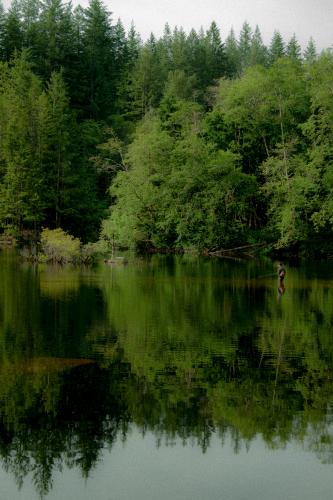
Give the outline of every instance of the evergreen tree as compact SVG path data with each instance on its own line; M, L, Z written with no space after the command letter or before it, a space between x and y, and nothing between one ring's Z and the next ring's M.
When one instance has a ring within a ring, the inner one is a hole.
M276 30L273 35L269 49L269 60L270 64L272 64L278 60L280 58L284 57L286 52L285 49L284 43L281 35L279 31Z
M48 130L49 152L48 162L51 168L48 173L48 181L49 185L48 192L50 197L48 205L49 209L48 222L54 227L60 227L63 222L63 217L66 212L66 201L68 202L70 198L66 192L68 185L72 182L71 175L71 166L72 148L71 139L73 127L69 102L63 79L62 73L54 72L51 77L47 90L47 94L49 105L49 119Z
M162 39L163 45L165 49L168 58L171 63L172 51L172 32L169 24L167 22L164 27Z
M211 41L207 38L207 34L202 30L198 33L194 30L192 30L186 40L185 48L186 62L183 67L187 75L195 77L197 82L196 86L197 88L197 98L201 103L205 98L206 91L208 85L212 84L212 70L215 71L210 66L212 62L212 46L210 45Z
M136 107L135 97L136 91L136 86L134 69L139 56L141 45L141 41L140 37L136 31L134 25L132 24L127 37L126 36L123 64L121 72L121 78L117 83L117 99L115 104L115 108L117 115L112 117L112 123L113 129L124 138L130 134L135 125L135 119L137 116L138 111Z
M86 70L86 66L84 46L85 13L83 8L79 5L74 9L72 18L73 20L73 35L74 37L72 45L73 53L73 59L70 68L66 68L66 80L71 101L71 105L76 112L78 117L82 119L86 110L84 106L87 95Z
M250 26L248 22L244 22L240 33L239 40L239 45L240 61L242 72L250 65L250 60L252 40L252 31Z
M6 19L4 7L2 1L0 1L0 61L5 59L5 47L4 43L5 43L4 37L4 33L5 19Z
M41 2L38 0L21 0L22 23L23 33L23 46L28 49L33 53L37 46L39 41L40 31L39 19L41 7Z
M315 43L312 37L311 37L304 52L304 60L309 63L311 63L315 61L317 57L317 53Z
M37 69L44 81L48 80L54 71L58 71L62 68L69 71L72 65L75 51L74 33L75 33L72 13L70 4L65 5L62 0L43 0L39 23L39 44L36 57L38 58Z
M127 63L128 67L132 68L134 65L138 57L140 48L142 44L142 42L140 36L135 29L134 25L132 22L127 38Z
M23 41L24 39L23 34L22 23L21 10L20 5L18 0L13 0L10 7L5 16L3 24L3 35L2 39L3 49L3 60L9 61L14 55L16 51L20 51L23 47Z
M79 236L85 240L89 238L96 238L97 229L100 221L102 205L98 198L97 191L98 175L89 159L88 154L84 154L86 137L83 133L83 128L77 126L70 108L70 103L63 77L62 72L54 72L51 77L47 90L48 106L49 106L48 121L47 191L47 224L52 227L61 227L75 236Z
M151 36L141 50L133 71L131 92L133 96L133 108L132 112L134 116L141 117L152 107L156 107L160 101L162 96L167 76L167 68L163 67L158 52L158 46L154 36Z
M20 57L15 59L9 69L1 67L2 77L0 93L0 125L2 133L0 139L1 176L0 183L0 222L2 227L7 227L17 231L27 228L36 230L45 217L45 175L44 162L47 145L47 104L38 79L32 72L24 52Z
M294 61L297 62L301 62L302 57L302 53L301 48L296 38L296 37L295 33L292 38L290 40L287 46L286 51L286 55Z
M172 36L171 57L171 69L175 70L180 69L188 68L189 64L188 58L187 45L187 38L185 33L182 28L179 29L176 27L173 32ZM194 45L197 47L197 43ZM193 65L193 59L192 62Z
M85 115L90 118L99 119L106 119L112 114L113 98L115 91L114 56L113 51L113 37L110 18L110 14L100 0L90 0L89 5L84 12L83 43L83 62L85 83L86 87L81 106L86 110Z
M261 34L260 30L257 25L251 41L251 46L250 50L249 63L250 66L258 64L265 66L267 65L268 53L267 49L263 43Z
M127 80L127 70L128 54L126 34L125 30L119 18L117 22L112 28L112 44L113 66L113 75L114 83L111 90L112 92L111 98L112 104L112 115L110 115L114 128L122 112L120 107L124 104L119 97L122 93L122 89L126 86Z
M206 34L205 40L206 56L206 72L207 76L206 81L206 86L213 83L217 79L226 75L226 57L224 45L221 39L220 32L215 22L212 22L210 27Z
M226 40L225 45L225 50L227 62L227 73L229 77L236 77L240 76L241 72L241 56L237 40L235 34L234 29L232 28Z
M113 62L114 66L113 67L114 71L117 75L117 78L121 78L121 74L123 71L126 64L127 56L127 46L126 33L123 24L119 18L117 22L112 28L112 44Z

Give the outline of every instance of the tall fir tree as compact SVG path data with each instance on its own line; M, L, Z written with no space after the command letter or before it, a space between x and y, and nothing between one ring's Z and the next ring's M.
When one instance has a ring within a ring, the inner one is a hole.
M297 40L296 35L294 34L287 45L286 51L286 55L290 58L295 62L299 62L300 63L302 59L302 52L301 47Z
M84 10L83 53L84 77L86 86L84 100L81 105L85 110L85 116L89 118L98 119L106 119L112 114L113 98L115 91L115 83L113 45L113 40L110 14L103 4L100 0L90 0L88 7Z
M6 60L5 59L5 47L4 42L5 44L4 35L4 29L6 16L5 15L5 10L2 1L0 0L0 61Z
M62 72L54 72L51 76L50 82L48 83L47 94L49 105L49 165L52 167L48 174L49 189L50 199L48 204L50 213L48 217L49 222L54 227L60 227L63 223L63 219L66 214L66 202L69 198L67 191L68 185L72 182L71 175L71 166L72 148L71 139L73 126L69 101L64 82Z
M279 59L285 56L286 52L285 47L282 36L281 35L279 31L275 30L275 31L272 38L269 49L269 61L271 65L273 64Z
M122 77L117 86L117 94L116 109L117 117L113 116L112 125L116 131L124 140L127 135L128 137L135 126L135 120L137 116L137 111L135 101L135 87L136 89L134 68L138 59L142 43L139 35L136 31L133 22L125 40L125 56L122 69Z
M33 74L25 52L13 60L9 68L1 67L2 81L0 96L0 125L2 133L0 139L1 176L0 185L0 225L19 232L23 229L32 229L37 230L45 216L45 172L44 163L47 139L47 107L40 80Z
M304 52L304 59L307 63L311 63L315 61L317 57L317 52L315 43L312 37L311 37Z
M72 63L74 44L73 45L74 35L74 26L71 8L71 5L64 4L62 0L43 0L39 24L40 35L39 38L38 57L39 59L37 69L39 73L45 81L49 79L54 71L58 71L62 68L69 69Z
M172 35L171 60L171 69L175 70L178 69L183 69L187 67L189 63L188 59L187 46L187 39L185 31L181 28L176 27L173 31Z
M225 49L227 61L227 72L228 76L234 78L240 76L241 72L241 57L237 39L235 35L234 29L232 28L229 33L226 39L225 44Z
M134 118L141 118L153 107L157 107L163 94L165 84L168 70L162 66L159 56L157 41L152 34L149 39L144 45L140 51L139 56L133 69L132 80L131 93L133 97L133 106L132 113Z
M5 18L3 24L3 60L9 61L14 55L16 51L20 51L23 47L24 38L23 34L22 21L22 16L20 4L18 0L13 0L9 9L5 14Z
M260 30L258 26L256 26L254 33L251 40L250 54L249 57L249 65L251 66L259 64L260 65L266 66L268 61L268 52L266 47L263 42Z
M245 21L241 29L239 39L239 45L238 43L239 48L241 64L241 70L244 71L250 64L250 59L252 39L252 30L248 22Z
M41 33L41 28L39 24L39 20L41 11L41 4L40 0L21 0L22 25L23 31L23 43L24 47L29 49L32 54L38 45L39 39Z
M225 48L223 43L221 39L220 31L216 23L212 22L209 28L206 33L205 43L206 53L207 77L207 85L211 84L217 79L226 75L226 59Z

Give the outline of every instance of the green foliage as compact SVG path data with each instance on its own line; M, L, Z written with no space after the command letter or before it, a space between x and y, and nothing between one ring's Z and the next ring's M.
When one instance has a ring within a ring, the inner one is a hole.
M304 52L304 60L308 63L313 63L317 57L317 53L315 43L312 37L311 37Z
M108 245L107 241L103 240L98 241L93 243L89 242L81 247L80 261L84 263L90 263L95 262L102 257L109 253L110 249L109 245Z
M216 105L216 110L220 112L223 127L228 133L229 143L235 152L240 153L243 159L244 171L255 172L260 163L272 154L277 145L297 135L297 125L305 119L309 110L309 102L303 70L288 59L279 61L269 69L259 66L255 66L247 70L242 78L233 82L232 84L221 82Z
M264 45L259 27L254 29L245 21L238 35L232 30L224 41L215 21L207 30L185 32L181 27L172 29L167 24L162 37L152 35L144 44L133 25L127 34L121 21L114 21L102 0L91 0L85 8L58 0L14 0L7 11L0 7L0 230L38 235L42 226L60 227L85 241L97 239L107 206L111 202L111 217L103 222L102 233L124 244L146 239L157 245L201 248L255 241L269 235L281 247L319 241L332 226L332 182L330 171L332 153L330 100L331 74L330 51L318 57L312 38L303 56L295 34L287 44L275 30L269 49ZM288 184L278 172L289 171ZM219 164L219 177L213 168Z
M75 238L59 228L52 230L44 228L41 233L41 251L46 260L47 261L61 263L77 262L80 257L80 251L81 243L79 239Z
M22 229L24 225L34 228L43 220L46 206L45 199L45 172L43 168L47 149L47 112L48 102L38 79L32 72L25 54L15 60L10 66L2 65L1 72L0 100L1 114L0 120L1 124L0 153L1 162L0 175L0 222L3 227L12 227L17 230Z
M303 126L303 130L310 141L308 168L312 175L316 177L316 181L318 192L317 202L311 218L317 232L323 232L331 241L333 225L333 208L332 204L333 184L332 172L333 162L333 139L332 141L333 125L332 85L333 79L333 55L329 52L325 52L311 66L309 74L310 80L311 114L308 120Z
M103 234L122 246L133 245L141 240L158 247L199 248L218 248L237 245L266 236L280 248L309 248L317 245L323 231L332 225L331 180L330 172L331 156L331 102L329 90L332 72L330 53L325 54L310 67L302 66L295 36L289 44L289 57L280 58L269 68L259 65L248 68L242 78L232 81L221 79L214 108L208 114L191 100L195 82L182 71L171 72L157 113L148 113L127 152L126 170L117 175L111 189L113 200L110 218L104 223Z
M244 22L239 37L239 42L238 46L240 55L241 64L241 68L242 72L248 67L250 60L251 48L252 34L252 30L248 22Z
M263 43L260 30L257 25L255 31L252 37L249 58L248 62L249 66L258 65L266 66L268 62L268 53L267 49Z
M96 175L87 159L82 158L81 147L82 141L70 105L62 73L53 73L45 91L40 80L32 71L25 52L8 66L3 64L0 89L1 124L0 153L1 162L0 173L0 225L5 228L13 228L14 231L33 230L37 233L43 223L56 227L61 225L65 228L86 238L98 223L101 215L96 186ZM95 212L90 216L92 204Z
M197 105L186 101L174 101L173 111L161 122L157 116L148 115L138 131L128 153L129 170L118 173L112 186L111 193L116 202L111 209L110 219L103 225L103 232L108 238L122 246L131 245L140 241L149 241L155 246L175 246L181 248L210 248L230 245L239 239L244 237L251 212L249 204L256 191L255 179L242 173L237 166L237 157L230 152L216 151L200 137L201 124L200 109Z
M280 143L279 150L263 164L263 173L266 181L263 188L269 197L270 222L277 230L278 240L277 245L283 247L289 247L296 244L310 249L321 233L322 240L326 239L325 248L332 240L332 184L331 179L332 159L332 107L330 87L333 75L332 55L324 54L312 65L308 77L310 84L307 90L311 105L311 113L308 119L300 128L304 135L299 135L298 144L292 138L290 133L284 135L284 142ZM305 150L300 150L299 143L306 138L310 146ZM295 110L295 102L290 107ZM286 140L289 134L290 140Z
M292 38L290 40L287 46L286 50L287 56L294 60L296 62L300 62L302 57L302 53L301 48L296 38L295 33Z
M285 56L286 52L284 42L282 37L279 31L276 30L273 35L269 49L269 56L270 64L274 64L277 60Z
M235 33L232 28L226 40L225 45L226 55L228 62L228 70L227 75L231 77L236 77L240 76L241 72L241 58Z

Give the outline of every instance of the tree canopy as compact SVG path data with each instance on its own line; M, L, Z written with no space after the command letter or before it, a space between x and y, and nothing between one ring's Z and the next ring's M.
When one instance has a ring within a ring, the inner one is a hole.
M27 230L39 235L42 227L61 228L85 240L103 238L120 245L137 245L144 240L157 247L206 249L265 241L280 248L309 249L328 248L332 237L331 174L331 120L332 53L329 49L318 55L312 37L303 53L296 35L285 41L279 31L275 31L268 46L264 45L259 26L254 29L245 21L239 34L223 33L214 21L207 30L185 32L182 28L166 25L162 36L142 41L134 26L127 31L100 0L90 0L88 6L74 8L60 0L15 0L8 10L0 8L0 128L0 229L16 234Z

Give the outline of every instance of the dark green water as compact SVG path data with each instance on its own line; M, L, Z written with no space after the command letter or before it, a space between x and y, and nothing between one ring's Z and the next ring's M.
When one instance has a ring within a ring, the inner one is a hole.
M333 485L333 262L288 264L283 296L279 294L274 262L267 260L245 262L202 259L195 257L155 257L140 260L130 259L128 266L82 268L37 266L25 264L10 253L2 252L0 256L0 499L46 499L144 500L211 500L295 500L332 499Z

